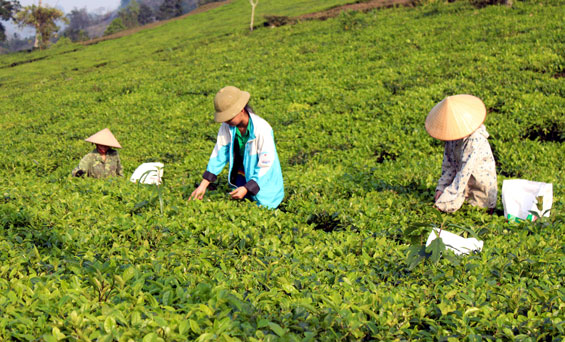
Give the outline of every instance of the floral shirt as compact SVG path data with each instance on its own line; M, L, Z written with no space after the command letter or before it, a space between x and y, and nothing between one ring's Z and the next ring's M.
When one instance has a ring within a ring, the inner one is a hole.
M104 178L114 176L123 176L123 172L122 167L118 153L116 150L110 149L106 152L106 160L104 161L98 151L95 149L83 157L78 166L72 172L72 176L81 176L84 174L89 177L98 178Z
M487 139L489 135L483 124L469 136L465 138L453 141L446 141L442 166L442 173L436 189L443 192L435 203L437 208L445 212L453 212L459 209L466 199L472 205L482 207L495 208L497 199L497 180L495 163L491 148Z

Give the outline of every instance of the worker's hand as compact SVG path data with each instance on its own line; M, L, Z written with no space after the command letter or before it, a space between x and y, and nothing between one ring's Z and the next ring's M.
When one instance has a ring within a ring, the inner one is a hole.
M442 195L443 191L437 190L435 196L434 201L437 201L440 196Z
M247 192L248 192L246 188L242 186L243 187L239 187L228 194L231 196L232 200L233 199L241 200L242 199L246 196Z
M199 186L193 191L189 198L189 202L191 200L202 200L207 188L210 183L208 180L203 179Z

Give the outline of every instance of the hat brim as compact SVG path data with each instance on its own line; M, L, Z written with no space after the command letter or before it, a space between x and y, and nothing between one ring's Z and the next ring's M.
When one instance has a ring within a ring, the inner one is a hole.
M118 141L117 140L108 128L106 128L102 130L93 135L86 139L84 140L87 142L93 143L95 144L107 146L115 148L122 148Z
M241 97L231 106L227 109L221 112L215 112L214 116L214 120L219 123L222 123L230 120L240 113L242 109L246 106L249 101L250 97L250 93L245 91L241 91Z
M486 118L486 108L483 102L475 96L465 94L447 97L435 106L428 115L425 122L425 128L429 135L437 139L444 141L449 141L458 140L468 136L480 127L484 122Z

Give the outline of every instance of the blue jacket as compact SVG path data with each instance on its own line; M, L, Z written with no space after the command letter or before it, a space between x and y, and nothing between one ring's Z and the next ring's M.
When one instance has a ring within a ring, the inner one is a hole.
M282 173L278 156L275 145L273 131L270 125L263 119L248 110L250 118L249 131L249 139L245 146L243 162L246 181L245 186L252 198L261 206L274 209L280 204L284 196L284 190ZM228 161L229 163L228 183L234 188L229 179L233 165L234 153L233 148L237 127L230 127L227 123L222 123L217 137L217 141L208 163L207 170L202 177L213 183Z

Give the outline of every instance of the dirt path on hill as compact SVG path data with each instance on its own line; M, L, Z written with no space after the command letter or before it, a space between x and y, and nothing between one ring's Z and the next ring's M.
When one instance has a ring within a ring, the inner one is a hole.
M369 1L350 4L343 5L328 9L323 11L305 14L292 19L299 20L324 20L338 16L342 11L363 11L363 12L378 8L384 8L400 6L413 6L414 0L369 0Z

